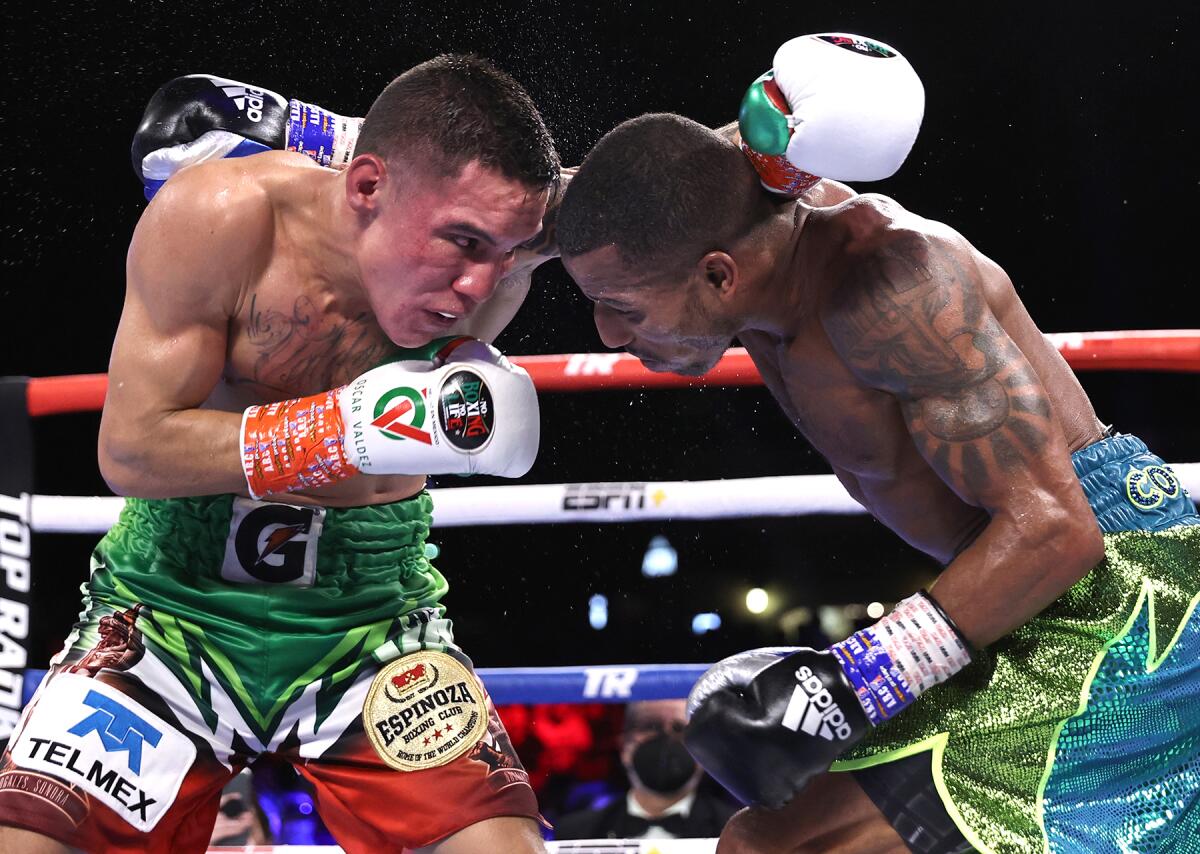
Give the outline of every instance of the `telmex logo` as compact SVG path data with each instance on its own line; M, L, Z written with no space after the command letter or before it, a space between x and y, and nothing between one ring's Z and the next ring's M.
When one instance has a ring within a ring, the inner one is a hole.
M84 704L96 710L67 731L82 738L93 731L100 737L105 752L128 752L127 765L134 774L141 774L143 743L148 743L151 747L158 746L162 736L159 730L117 702L95 691L89 691L83 700Z

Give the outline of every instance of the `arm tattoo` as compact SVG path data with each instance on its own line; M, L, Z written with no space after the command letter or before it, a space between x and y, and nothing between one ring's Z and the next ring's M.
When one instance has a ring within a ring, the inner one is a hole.
M290 395L312 393L340 385L380 363L394 348L378 328L373 316L367 311L348 319L323 317L308 296L297 297L290 315L272 308L260 309L252 296L247 326L247 337L257 353L252 374L248 381L282 394Z
M988 309L978 276L955 251L915 233L902 238L855 266L827 315L826 325L832 340L853 371L866 383L896 395L917 448L960 495L974 498L1031 463L1042 451L1053 428L1051 405L1037 375Z

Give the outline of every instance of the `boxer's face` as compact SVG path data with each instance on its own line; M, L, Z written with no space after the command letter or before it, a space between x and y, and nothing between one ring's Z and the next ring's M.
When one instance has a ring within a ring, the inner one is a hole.
M638 358L648 370L698 376L711 369L730 345L736 332L721 303L706 285L698 269L674 273L643 269L624 263L614 245L571 257L563 256L563 263L585 296L594 302L594 322L603 343L611 348L622 348Z
M394 343L415 348L445 334L491 296L498 282L512 265L516 247L539 233L549 193L533 190L473 161L454 176L442 176L412 168L392 169L378 191L381 197L363 228L356 253L362 282L380 326Z

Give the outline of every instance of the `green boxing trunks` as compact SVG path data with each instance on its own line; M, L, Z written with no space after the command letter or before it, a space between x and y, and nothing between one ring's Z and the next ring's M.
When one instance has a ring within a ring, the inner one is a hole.
M89 851L204 851L224 783L256 756L272 752L292 762L314 785L322 818L346 851L372 852L426 846L474 822L502 814L540 818L528 778L470 661L456 646L440 601L448 584L425 556L432 501L425 492L394 504L354 508L305 507L222 497L127 501L119 521L95 549L82 616L22 718L0 768L0 823L24 827Z
M870 775L879 766L930 752L936 792L957 829L976 850L998 854L1110 852L1200 852L1200 534L1200 518L1175 474L1136 437L1117 435L1073 454L1075 469L1104 535L1106 559L1041 614L977 655L970 666L867 736L833 768ZM907 839L913 850L927 850Z

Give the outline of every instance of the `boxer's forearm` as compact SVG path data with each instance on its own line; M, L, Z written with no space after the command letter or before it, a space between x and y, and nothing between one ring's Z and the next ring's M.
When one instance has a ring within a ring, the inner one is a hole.
M509 274L499 282L492 296L469 316L455 324L449 332L454 335L466 335L492 343L511 321L525 300L531 287L532 268Z
M1103 540L1090 511L1060 506L1057 513L1047 510L1021 515L1006 513L996 514L977 539L948 565L931 588L938 600L966 637L979 648L1007 635L1034 617L1090 571L1103 558Z
M148 498L164 498L246 492L246 481L241 462L240 431L242 414L196 409L168 413L152 418L124 422L116 415L107 413L100 431L99 460L101 473L109 487L118 495Z

